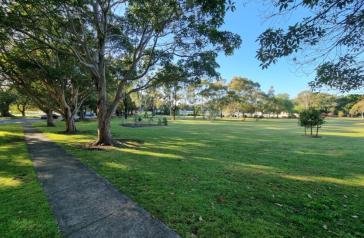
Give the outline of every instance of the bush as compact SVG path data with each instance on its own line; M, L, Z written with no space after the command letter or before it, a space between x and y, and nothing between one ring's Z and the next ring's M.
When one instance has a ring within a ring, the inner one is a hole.
M345 115L346 114L342 111L339 111L338 113L338 117L344 117Z
M163 117L162 122L163 125L166 126L168 125L168 121L166 117Z
M144 117L146 120L149 116L147 111L145 111L144 116Z
M158 120L157 125L160 126L162 125L162 121L159 117Z
M137 124L141 122L143 120L142 117L135 115L134 118L134 123Z
M317 109L310 108L310 109L303 110L299 115L299 125L305 128L305 135L307 135L307 130L309 127L310 131L310 135L313 136L313 128L316 128L316 135L315 135L317 138L318 134L319 128L321 128L321 125L325 123L324 118L319 110L315 110Z

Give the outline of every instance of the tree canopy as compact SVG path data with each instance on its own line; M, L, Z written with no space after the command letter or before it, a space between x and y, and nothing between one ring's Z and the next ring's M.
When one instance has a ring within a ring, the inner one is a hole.
M281 28L269 28L260 35L258 39L260 46L257 52L257 57L261 62L261 67L266 68L272 64L276 63L279 58L295 54L300 52L304 52L302 57L305 62L312 62L317 64L315 80L309 84L314 88L318 88L326 86L344 91L349 91L364 86L364 63L363 59L364 37L364 5L362 0L278 0L273 2L278 10L273 16L285 14L294 13L303 8L309 10L310 14L294 25L290 25L287 29ZM301 59L294 58L298 61Z
M2 30L1 39L3 45L10 45L30 39L37 41L39 45L53 51L68 54L77 59L78 63L87 69L90 75L90 80L94 85L97 98L98 126L98 138L95 144L102 145L112 144L112 140L110 128L110 119L125 94L139 91L152 86L157 79L158 72L162 71L169 67L171 63L175 63L190 75L199 78L203 76L216 76L216 62L217 52L221 51L228 55L233 53L234 49L240 46L241 40L238 35L221 29L226 12L235 9L231 0L215 1L200 0L196 1L170 0L143 1L137 0L121 1L115 0L95 1L71 1L31 0L29 1L5 1L0 8L0 25ZM110 88L114 88L112 98Z

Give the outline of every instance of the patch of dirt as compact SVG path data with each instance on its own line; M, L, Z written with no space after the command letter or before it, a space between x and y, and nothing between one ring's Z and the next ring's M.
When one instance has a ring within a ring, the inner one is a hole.
M116 148L137 148L143 145L144 143L144 141L136 139L118 139L118 138L113 140L113 145L107 145L109 146L101 145L95 145L93 142L91 143L82 144L81 147L85 149L92 150L104 150Z
M136 128L149 127L161 126L162 125L152 124L143 124L127 123L123 123L125 124L121 124L121 126L126 127Z

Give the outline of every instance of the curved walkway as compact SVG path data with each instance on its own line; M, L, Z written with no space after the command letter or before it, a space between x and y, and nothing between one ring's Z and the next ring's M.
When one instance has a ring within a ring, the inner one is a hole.
M129 198L115 189L110 183L67 153L60 147L45 137L42 133L38 132L28 124L24 126L26 143L39 179L43 187L58 222L61 231L65 237L121 237L136 238L151 237L155 238L159 237L178 238L177 234L136 204Z

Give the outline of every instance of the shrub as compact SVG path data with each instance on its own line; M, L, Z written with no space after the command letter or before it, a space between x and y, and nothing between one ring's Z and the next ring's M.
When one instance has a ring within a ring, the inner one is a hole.
M163 125L166 126L168 125L168 121L166 117L163 117L162 122Z
M346 114L342 111L339 111L338 113L338 117L344 117L345 115Z
M157 125L160 126L162 125L162 121L159 117L158 120Z
M146 111L145 110L144 117L146 120L149 116L148 117L148 112Z
M299 125L305 128L305 135L307 135L307 130L309 127L310 131L310 135L313 136L313 128L316 128L316 135L315 135L317 138L318 134L319 128L321 128L321 125L325 123L324 118L319 110L317 110L313 108L308 108L310 109L303 110L299 115Z
M142 117L141 117L137 115L135 115L134 118L134 123L137 124L141 122L143 120Z

